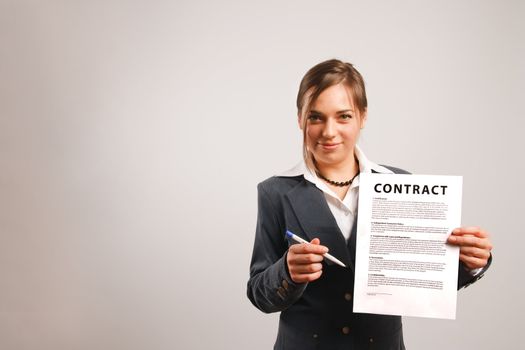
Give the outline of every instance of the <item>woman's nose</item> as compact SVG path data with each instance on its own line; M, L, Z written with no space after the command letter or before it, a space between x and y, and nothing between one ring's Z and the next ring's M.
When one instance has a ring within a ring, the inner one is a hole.
M326 122L323 129L323 134L321 135L325 138L332 138L335 136L336 132L336 126L335 121L330 118L326 121Z

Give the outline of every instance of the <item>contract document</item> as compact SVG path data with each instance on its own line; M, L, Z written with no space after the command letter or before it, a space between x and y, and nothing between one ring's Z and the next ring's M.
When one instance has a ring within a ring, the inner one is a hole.
M354 312L438 318L455 319L456 309L459 248L445 243L453 229L460 226L461 218L462 176L452 176L383 174L361 174L359 180L359 196L356 249L354 299Z

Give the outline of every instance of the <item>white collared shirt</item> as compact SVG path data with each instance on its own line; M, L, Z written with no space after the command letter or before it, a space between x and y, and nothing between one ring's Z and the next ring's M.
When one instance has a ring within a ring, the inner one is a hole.
M359 175L354 179L342 201L330 188L326 183L322 180L312 171L308 168L303 160L291 169L278 175L279 176L290 177L303 175L306 180L312 183L323 192L328 205L342 233L347 241L350 237L353 225L357 217L357 209L359 190ZM376 173L392 174L392 171L369 160L356 144L355 151L355 155L359 163L360 173L371 173L373 169Z

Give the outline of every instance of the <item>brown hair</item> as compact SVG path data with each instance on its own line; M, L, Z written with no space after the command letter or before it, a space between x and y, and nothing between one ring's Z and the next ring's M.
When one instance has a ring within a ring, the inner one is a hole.
M307 165L315 170L315 164L311 155L309 154L306 143L306 128L307 119L306 117L309 113L313 104L322 92L326 89L330 87L341 83L348 87L352 95L353 102L361 116L367 111L367 100L364 81L360 73L356 70L352 64L335 59L331 59L320 63L311 68L305 75L301 81L297 97L297 103L298 115L301 119L301 125L303 132L303 156Z

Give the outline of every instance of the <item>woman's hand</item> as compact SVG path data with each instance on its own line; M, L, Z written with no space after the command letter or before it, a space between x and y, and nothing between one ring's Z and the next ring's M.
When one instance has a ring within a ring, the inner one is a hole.
M287 264L291 279L296 283L304 283L313 281L319 278L322 273L322 268L323 254L328 253L328 248L324 246L320 245L320 241L318 238L314 238L311 242L311 244L294 244L289 247L287 257Z
M460 248L460 253L459 258L470 270L485 267L488 261L493 246L489 239L488 233L479 227L463 227L454 229L448 239L448 243L459 246Z

